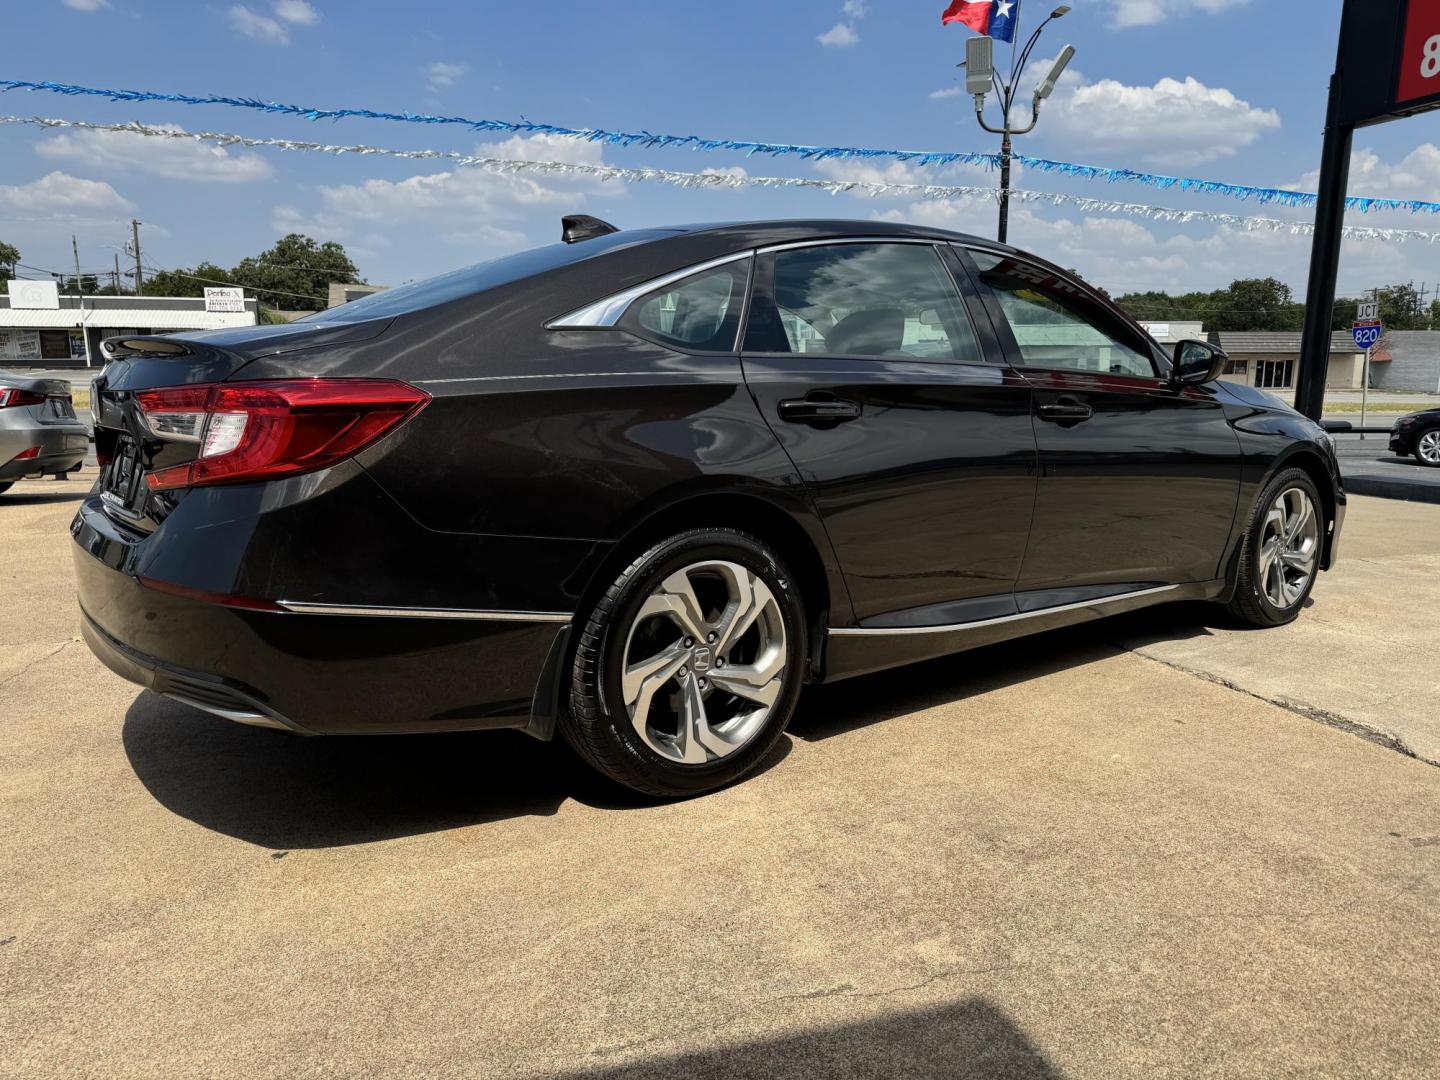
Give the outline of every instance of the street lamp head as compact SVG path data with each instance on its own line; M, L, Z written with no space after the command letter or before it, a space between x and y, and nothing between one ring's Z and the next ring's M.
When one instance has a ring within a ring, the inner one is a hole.
M1072 9L1070 5L1061 4L1052 13L1050 17L1052 19L1058 19L1069 13Z
M1073 57L1076 51L1072 45L1065 45L1049 72L1036 88L1034 95L1036 104L1050 96L1063 73Z

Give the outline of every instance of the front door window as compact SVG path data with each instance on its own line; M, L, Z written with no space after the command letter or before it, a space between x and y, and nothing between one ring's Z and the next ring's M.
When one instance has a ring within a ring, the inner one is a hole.
M980 271L980 281L993 292L1014 335L1023 367L1082 371L1098 374L1153 377L1157 374L1148 347L1101 306L1071 282L1040 267L1011 258L977 251L970 253Z

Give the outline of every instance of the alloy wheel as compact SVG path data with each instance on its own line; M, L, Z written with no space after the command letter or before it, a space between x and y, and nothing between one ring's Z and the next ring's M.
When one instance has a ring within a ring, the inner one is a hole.
M1418 456L1425 462L1432 465L1440 465L1440 429L1424 432L1417 443Z
M784 687L788 655L784 621L777 598L758 574L735 562L710 560L692 564L666 576L638 609L627 634L620 680L622 697L634 730L650 749L669 760L695 766L729 756L748 744L763 728Z
M1299 487L1285 489L1276 499L1264 518L1259 551L1259 577L1262 590L1271 604L1280 609L1290 608L1303 596L1314 575L1319 553L1320 541L1319 519L1310 495Z

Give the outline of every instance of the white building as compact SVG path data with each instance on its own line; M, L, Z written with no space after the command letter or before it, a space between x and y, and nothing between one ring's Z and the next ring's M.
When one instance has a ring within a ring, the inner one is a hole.
M54 282L11 280L7 295L0 295L0 367L37 367L52 368L85 367L88 341L90 362L97 367L104 363L98 342L110 336L155 334L256 325L258 317L257 300L244 297L239 289L211 290L206 298L173 297L87 296L59 295Z

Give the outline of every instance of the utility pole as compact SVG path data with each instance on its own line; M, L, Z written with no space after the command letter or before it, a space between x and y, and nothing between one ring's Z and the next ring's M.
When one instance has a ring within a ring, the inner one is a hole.
M121 275L119 271L118 252L114 254L114 269L112 277L112 282L117 298L121 293Z
M141 252L138 229L141 223L137 220L132 220L132 235L133 251L135 262L135 292L138 297L142 293L143 279Z
M72 233L72 250L75 262L75 281L78 300L82 340L84 345L85 359L87 368L92 366L88 328L86 324L83 288L83 280L81 276L80 259L78 253L78 242L76 236Z

